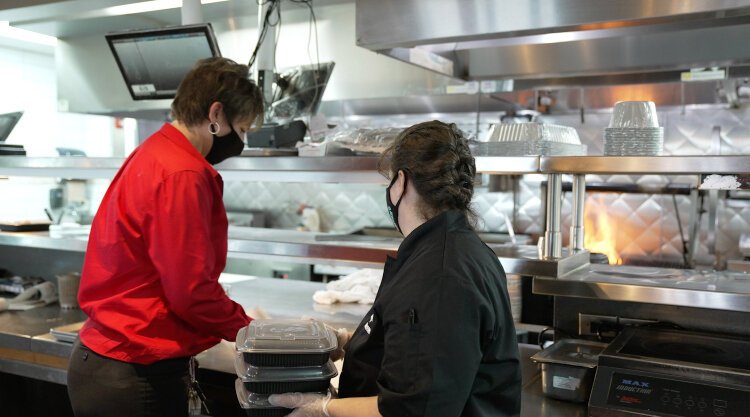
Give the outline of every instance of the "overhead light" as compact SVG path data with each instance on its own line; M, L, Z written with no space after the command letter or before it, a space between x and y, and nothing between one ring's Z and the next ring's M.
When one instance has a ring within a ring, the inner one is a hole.
M55 47L57 43L57 38L52 36L45 35L11 26L8 21L0 21L0 38L7 38L32 43Z
M152 1L147 1L128 4L117 6L108 7L101 10L101 15L116 16L142 13L179 8L182 6L182 0L150 0ZM223 2L229 0L201 0L201 4L209 4Z
M183 1L179 0L153 0L151 1L141 2L109 7L103 9L101 14L112 16L126 15L156 11L181 7Z

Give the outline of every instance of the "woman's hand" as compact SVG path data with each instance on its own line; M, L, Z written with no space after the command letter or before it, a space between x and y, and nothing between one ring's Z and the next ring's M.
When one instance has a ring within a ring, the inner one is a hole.
M326 325L327 330L332 332L336 335L337 341L337 348L330 354L330 358L333 362L343 358L345 354L344 346L348 343L352 336L352 332L348 331L347 329L343 328L336 329L330 326Z
M275 394L268 396L268 402L274 406L295 409L286 417L330 417L327 409L328 405L331 400L331 395L329 392L327 395L312 393L297 393Z

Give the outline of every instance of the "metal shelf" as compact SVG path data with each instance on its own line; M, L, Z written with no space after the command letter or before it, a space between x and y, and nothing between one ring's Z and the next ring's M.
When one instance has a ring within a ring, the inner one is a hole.
M476 169L478 173L503 175L516 174L528 174L539 173L540 165L540 156L479 156L475 158Z
M658 304L746 312L750 312L750 279L747 274L727 271L707 271L600 265L591 264L590 268L580 270L559 278L534 277L533 293L548 295Z
M378 157L290 157L239 157L231 158L217 165L216 168L225 180L285 182L355 183L383 183L387 180L377 172Z
M112 178L125 160L121 158L97 158L75 157L34 157L12 156L0 156L0 176L51 177L81 179Z
M87 239L82 239L70 237L64 238L54 238L50 237L48 232L0 232L0 245L24 247L40 249L48 249L61 251L78 252L85 252L87 245Z
M265 260L274 259L296 263L310 263L382 268L387 256L394 256L399 245L388 247L367 247L350 245L346 243L314 243L284 242L261 240L244 240L230 239L229 244L230 257ZM589 256L588 252L575 254L558 259L539 259L537 246L526 246L498 245L488 244L495 253L508 274L531 276L535 275L555 277L564 275L588 264Z
M714 174L745 174L750 173L750 155L712 156L704 156L552 156L540 158L540 169L542 173L557 174L657 174L667 175Z
M732 155L728 156L524 156L517 157L489 156L476 157L477 172L481 173L502 175L542 173L547 174L661 174L665 175L696 174L750 174L750 155ZM236 180L290 182L358 182L381 183L386 180L377 172L378 157L337 156L325 157L273 157L239 157L231 158L215 166L225 179ZM10 176L58 177L88 179L93 178L112 178L124 160L120 158L46 157L0 156L0 175Z
M377 158L371 157L236 157L215 166L225 180L290 182L381 183L386 180L377 172ZM97 178L112 179L125 159L119 158L44 157L30 157L2 156L0 160L0 175L9 176L48 177L57 177L81 179L92 179Z
M337 156L325 157L307 157L271 156L269 157L239 157L231 158L217 165L217 169L225 180L289 182L358 183L383 183L387 180L377 171L378 157ZM83 179L112 178L125 160L120 158L48 157L1 156L0 161L0 176L50 177ZM539 156L527 157L476 157L477 172L496 174L519 174L539 172Z
M273 260L294 263L305 263L328 264L381 268L387 256L394 256L400 243L400 239L381 239L365 242L318 240L315 233L273 229L249 228L230 228L228 243L228 257L246 259ZM588 252L577 253L557 259L539 259L537 247L528 245L488 244L497 255L507 273L530 276L548 276L555 277L567 274L588 264L589 256ZM78 252L85 252L87 243L85 239L77 238L51 238L47 232L0 232L0 245L4 245Z

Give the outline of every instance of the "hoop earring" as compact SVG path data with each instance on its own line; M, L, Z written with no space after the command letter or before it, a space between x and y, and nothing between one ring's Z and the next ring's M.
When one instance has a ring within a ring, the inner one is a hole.
M213 135L217 134L219 132L220 128L220 126L218 122L211 122L208 127L208 131Z

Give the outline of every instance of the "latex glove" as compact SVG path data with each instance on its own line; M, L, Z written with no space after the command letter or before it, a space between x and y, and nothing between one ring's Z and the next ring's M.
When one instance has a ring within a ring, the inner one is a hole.
M246 315L253 319L271 319L271 316L262 308L258 306L254 307L248 308L245 308L245 311Z
M327 329L335 334L337 339L337 347L330 355L331 360L336 361L343 358L345 354L344 346L348 343L352 336L351 332L344 328L336 329L326 324Z
M330 417L328 413L327 406L331 399L331 394L302 393L296 392L295 393L277 394L269 395L268 402L274 406L295 409L286 417Z

